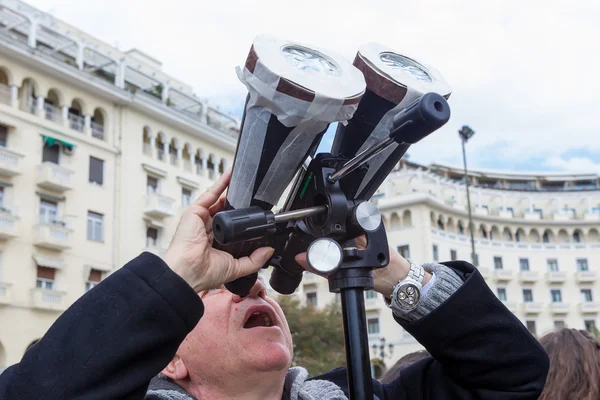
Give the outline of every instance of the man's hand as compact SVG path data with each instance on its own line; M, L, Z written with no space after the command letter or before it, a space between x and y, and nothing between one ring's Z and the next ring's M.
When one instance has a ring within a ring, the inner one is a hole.
M374 269L374 290L382 294L384 297L389 298L392 296L395 285L401 280L407 276L410 269L410 263L405 259L391 246L389 247L390 261L387 267L383 268ZM308 264L306 258L306 253L301 253L296 256L296 261L304 268L309 271L315 273ZM359 248L366 248L366 237L362 236L355 239ZM432 277L429 272L425 272L423 283L424 286Z
M235 279L257 272L270 258L273 252L273 248L261 248L256 250L248 257L236 259L227 253L213 248L212 217L218 212L223 210L225 202L224 192L229 183L231 172L227 171L215 185L209 189L184 211L170 245L163 259L170 268L179 275L197 292L218 287Z

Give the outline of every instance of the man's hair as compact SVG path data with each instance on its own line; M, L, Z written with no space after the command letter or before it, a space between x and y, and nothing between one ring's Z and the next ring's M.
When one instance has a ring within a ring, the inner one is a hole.
M548 354L550 362L550 367L546 383L542 394L538 400L600 400L600 341L584 330L568 329L563 329L558 331L549 333L540 339L540 342Z
M384 374L380 380L381 383L390 383L397 379L400 375L400 371L404 368L430 355L426 350L421 350L406 355L401 358Z

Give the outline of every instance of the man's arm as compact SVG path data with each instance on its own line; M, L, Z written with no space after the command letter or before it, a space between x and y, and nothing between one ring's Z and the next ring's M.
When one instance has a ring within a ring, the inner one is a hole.
M436 275L436 282L426 296L438 295L444 284L444 275L450 280L449 274L465 282L434 309L415 319L395 317L398 322L433 355L404 369L393 383L383 385L375 382L375 392L384 399L504 399L537 399L543 389L549 365L548 358L544 350L518 319L499 301L486 284L479 272L470 264L463 262L448 262Z
M6 400L51 399L143 399L150 379L161 371L172 358L180 344L201 318L204 308L201 300L194 290L158 257L149 253L144 253L110 276L82 297L60 316L43 338L26 353L21 362L7 369L0 377L0 399Z

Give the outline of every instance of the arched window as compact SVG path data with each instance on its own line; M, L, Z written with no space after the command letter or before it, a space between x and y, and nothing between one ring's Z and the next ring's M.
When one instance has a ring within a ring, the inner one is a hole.
M542 239L543 243L551 243L555 241L554 234L551 230L547 229L546 229L543 234Z
M143 129L143 153L148 156L153 156L152 153L152 142L154 142L154 138L151 137L151 132L149 127L145 126Z
M530 232L529 236L530 242L539 243L540 241L540 237L539 233L536 229L532 229Z
M441 215L438 219L437 224L438 229L443 230L445 230L445 228L444 224L442 220L442 219Z
M410 210L406 210L403 212L402 225L402 226L407 227L412 226L412 215Z
M488 238L488 235L484 225L481 225L480 228L480 232L481 238L486 239Z
M582 231L578 229L574 231L573 236L573 242L577 243L581 243L583 240L583 233L581 232Z
M588 242L599 242L600 240L600 235L597 229L591 229L588 234Z
M60 95L57 89L50 89L44 100L44 110L45 118L52 121L59 121L61 114L60 105L61 107Z
M393 212L391 218L390 226L392 230L396 229L400 229L401 225L400 219L397 213Z
M512 241L513 239L512 234L509 228L507 226L503 231L503 240L506 241Z
M558 234L558 241L561 243L568 243L570 242L570 238L569 235L565 229L561 229Z
M71 129L81 132L83 132L85 124L83 114L83 107L81 101L74 99L72 102L68 112L69 125Z
M105 124L105 113L100 108L96 108L91 119L92 136L98 139L104 140Z

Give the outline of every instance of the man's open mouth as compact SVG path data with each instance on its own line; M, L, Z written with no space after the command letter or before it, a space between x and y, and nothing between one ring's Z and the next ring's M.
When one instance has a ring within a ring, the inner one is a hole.
M252 307L249 314L243 327L244 329L248 329L258 327L270 327L275 325L274 317L271 312L267 308L263 307Z

